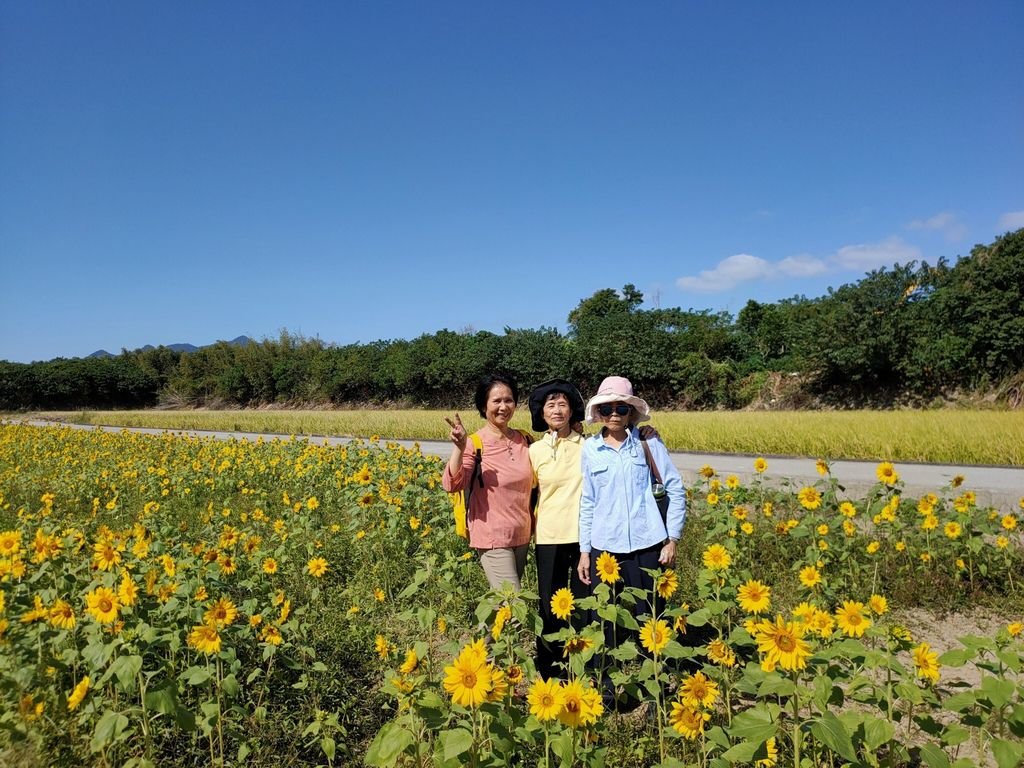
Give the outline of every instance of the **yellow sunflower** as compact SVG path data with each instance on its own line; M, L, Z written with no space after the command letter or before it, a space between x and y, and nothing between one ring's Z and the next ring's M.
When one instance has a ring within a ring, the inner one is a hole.
M808 565L799 571L799 578L802 584L808 589L812 589L822 582L822 576L818 568L812 565Z
M96 568L106 571L110 570L120 563L122 559L121 554L111 541L101 540L94 545L93 564Z
M22 532L13 530L0 532L0 556L7 558L11 558L19 552L21 548Z
M821 494L814 488L809 486L804 486L798 493L798 499L801 505L808 510L816 510L821 506L822 500Z
M881 462L876 469L876 475L879 482L891 487L895 485L899 480L899 475L894 466L891 462Z
M705 567L716 571L728 569L731 564L731 556L724 546L717 544L712 544L702 553L702 560Z
M75 626L76 618L72 606L66 601L62 599L58 599L51 607L49 613L49 620L50 624L60 629L71 629Z
M506 623L512 616L511 608L507 605L502 605L496 613L491 633L494 640L498 640Z
M700 671L682 680L679 688L678 695L682 704L692 709L696 709L700 707L710 708L714 705L719 695L718 684L709 679Z
M465 707L477 707L486 701L492 687L493 679L493 668L474 651L470 651L467 645L444 671L445 677L443 684L455 703Z
M755 760L754 765L758 768L774 768L777 762L778 756L778 751L775 737L770 737L765 743L766 757Z
M563 651L563 656L569 656L581 653L593 648L594 644L593 640L587 636L577 635L566 640Z
M744 584L740 586L737 593L737 602L744 611L754 614L759 614L767 611L770 606L770 587L756 580L749 580Z
M755 636L759 651L764 655L761 663L762 669L768 672L774 671L777 665L788 672L806 668L806 661L810 654L810 646L803 638L806 625L799 622L786 622L782 616L777 616L775 622L765 620L757 625Z
M260 636L262 641L272 645L279 646L282 642L282 635L278 627L271 624L266 624L263 629Z
M228 598L222 597L210 606L204 614L203 619L205 623L215 627L226 627L233 623L237 617L238 613L237 609L233 602Z
M945 524L943 530L946 537L952 540L958 539L962 532L962 528L960 524L955 521L950 521Z
M938 654L931 650L928 643L921 643L912 650L912 655L916 670L918 676L934 683L938 682L940 675L941 666L938 660Z
M767 470L768 466L768 462L762 457L759 457L754 460L754 469L756 473L761 474Z
M612 584L620 580L620 567L616 558L611 554L603 551L597 559L596 564L597 574L604 583Z
M267 557L262 564L262 569L266 574L271 575L276 574L278 570L278 563L273 557Z
M872 624L871 620L865 615L865 607L863 603L856 601L844 601L841 607L836 609L835 616L838 627L849 637L861 637Z
M308 573L316 578L322 577L328 569L328 564L325 558L317 557L309 560L307 564L307 569Z
M669 568L662 572L659 576L656 582L656 589L659 596L667 600L674 594L678 587L678 577L674 569Z
M568 619L574 608L574 598L572 592L567 588L561 588L554 593L550 601L550 607L553 614L559 619L564 620Z
M659 654L665 647L671 639L671 631L669 625L664 620L656 620L652 618L640 629L640 639L643 647L652 653Z
M121 605L127 607L135 605L138 599L139 588L129 574L126 571L122 576L121 581L119 582L117 594Z
M375 639L375 650L381 660L387 661L395 651L395 646L391 643L383 635L378 634Z
M672 710L669 716L669 722L675 731L688 740L692 741L703 735L705 723L710 719L710 714L687 706L675 700L672 704Z
M552 679L547 681L539 677L531 686L528 695L528 701L530 705L530 713L542 722L553 720L559 716L564 707L565 693L558 680Z
M874 615L882 615L888 611L888 604L887 600L884 596L876 594L872 594L868 601L868 606Z
M110 624L117 620L120 603L116 594L107 587L97 587L96 589L86 594L87 612L97 621L102 624Z
M85 676L77 683L72 691L68 696L67 701L67 706L69 711L74 711L82 704L90 685L90 676Z
M805 623L807 629L824 639L831 637L834 631L835 623L831 614L825 611L819 610L815 610L814 612Z
M509 691L509 683L503 670L497 668L492 665L491 668L492 680L491 689L487 695L487 702L495 702L504 700Z
M736 662L735 653L721 640L716 639L709 643L706 650L709 660L722 666L729 667L735 666Z
M209 655L214 654L219 652L221 648L221 638L215 626L208 624L201 624L193 627L188 636L187 640L187 644L191 647L202 653Z
M587 714L585 700L585 689L578 679L562 685L563 705L557 716L564 725L575 728L585 724L584 719Z
M417 655L414 649L409 649L402 664L399 668L399 672L404 675L410 674L417 669L419 662Z

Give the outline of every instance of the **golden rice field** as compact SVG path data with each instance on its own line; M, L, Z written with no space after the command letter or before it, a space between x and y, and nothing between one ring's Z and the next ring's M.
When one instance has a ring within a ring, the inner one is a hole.
M705 453L827 457L834 459L888 460L961 464L1024 466L1024 411L958 410L898 411L696 412L655 412L653 422L671 450ZM340 410L330 411L260 410L229 411L167 411L65 412L34 415L77 423L179 429L220 430L295 435L343 435L369 437L375 434L396 439L447 440L446 412L423 410ZM524 430L530 427L527 410L521 407L513 423ZM472 408L460 412L469 427L481 423Z
M1012 509L980 508L968 482L914 498L903 495L898 464L879 463L877 485L864 496L847 497L822 462L818 482L799 489L770 484L771 460L752 460L753 480L746 485L707 466L689 494L688 518L676 566L657 574L664 610L650 594L617 587L617 562L601 562L601 584L585 600L558 593L552 607L563 618L565 681L539 679L532 663L537 613L529 575L523 593L489 593L474 556L452 531L450 505L438 482L442 461L393 444L365 440L335 448L295 439L233 441L2 425L0 429L0 764L16 766L372 765L379 766L837 766L1017 767L1024 758L1024 593L1022 586L1024 498ZM933 638L912 635L901 619L908 608L951 609L980 602L999 607L1003 619L992 635ZM603 646L606 623L631 636L613 652ZM616 697L601 697L601 672L608 672Z

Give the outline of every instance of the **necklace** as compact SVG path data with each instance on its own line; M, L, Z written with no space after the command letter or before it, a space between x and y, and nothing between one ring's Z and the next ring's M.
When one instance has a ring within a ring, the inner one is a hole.
M504 445L510 460L515 461L515 458L513 454L512 442L512 438L504 433L492 428L493 431L498 433L499 445L501 440L504 440Z

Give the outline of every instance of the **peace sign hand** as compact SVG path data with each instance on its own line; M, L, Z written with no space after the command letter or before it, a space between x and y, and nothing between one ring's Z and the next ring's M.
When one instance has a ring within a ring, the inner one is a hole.
M449 440L461 450L465 449L467 437L467 432L458 413L454 414L454 421L446 417L445 420L451 428L449 436Z

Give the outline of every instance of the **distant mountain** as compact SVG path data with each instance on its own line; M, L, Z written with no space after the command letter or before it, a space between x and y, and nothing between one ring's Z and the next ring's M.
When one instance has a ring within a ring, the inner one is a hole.
M200 347L189 343L175 343L162 346L177 352L194 352L204 347ZM254 340L244 335L241 335L225 343L236 346L244 346L254 342ZM87 358L102 358L112 357L116 356L102 348L88 355ZM148 344L140 348L143 351L148 351L156 348L152 345ZM205 347L215 346L213 344L205 345Z

